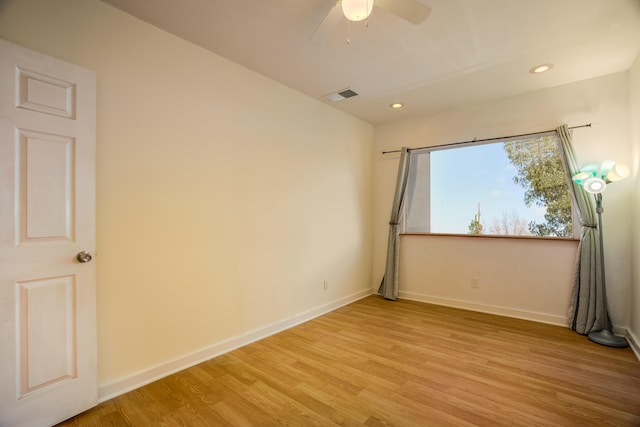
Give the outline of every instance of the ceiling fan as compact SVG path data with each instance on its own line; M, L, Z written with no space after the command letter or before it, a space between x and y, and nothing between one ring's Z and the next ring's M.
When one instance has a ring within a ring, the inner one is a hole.
M366 19L371 13L374 6L378 8L383 9L414 25L418 25L427 19L431 11L429 7L416 0L332 0L333 4L326 14L323 20L308 40L313 42L326 39L344 18L350 21L360 21Z

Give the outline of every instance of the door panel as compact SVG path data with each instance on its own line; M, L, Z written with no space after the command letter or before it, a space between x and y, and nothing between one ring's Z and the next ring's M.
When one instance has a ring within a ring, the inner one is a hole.
M75 140L67 136L52 135L18 129L18 146L16 150L16 184L19 198L18 205L19 212L16 216L20 239L19 243L23 244L40 241L44 239L73 241L75 187L73 182L74 178Z
M72 83L32 71L21 69L19 66L16 70L18 83L17 94L19 101L17 107L26 109L72 119L75 118L75 91L76 85Z
M18 367L18 401L39 390L73 380L77 377L77 361L75 323L76 313L75 276L63 276L61 277L45 278L18 283L17 324L19 344L17 357Z
M95 73L1 40L0 41L0 426L38 426L55 424L95 405L97 400L95 261L80 263L75 256L82 251L95 252Z

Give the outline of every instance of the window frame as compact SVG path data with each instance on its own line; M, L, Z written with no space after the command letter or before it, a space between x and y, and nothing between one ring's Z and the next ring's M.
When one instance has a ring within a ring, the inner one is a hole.
M428 159L426 169L427 189L427 203L428 208L426 213L427 227L429 231L421 232L407 231L407 215L408 195L406 194L402 206L400 229L400 234L421 235L419 234L430 235L473 236L478 236L477 234L465 233L441 232L431 233L431 219L432 215L431 196L431 153L433 152L485 145L494 144L505 144L512 141L521 141L540 138L541 137L552 136L556 137L556 142L558 147L559 155L562 156L560 144L556 131L548 131L532 134L522 135L503 138L493 138L482 140L478 140L413 149L410 149L410 175L414 169L412 166L414 161L413 155L422 155L426 154ZM541 239L579 240L581 226L577 212L574 199L569 188L569 195L571 207L572 235L564 237L560 236L513 235L501 234L480 234L479 236L489 237ZM567 183L569 186L573 183Z

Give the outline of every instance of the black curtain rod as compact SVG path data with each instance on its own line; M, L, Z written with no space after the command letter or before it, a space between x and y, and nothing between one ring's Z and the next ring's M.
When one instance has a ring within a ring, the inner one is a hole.
M543 131L538 132L523 134L500 137L488 138L479 140L475 139L468 141L458 142L441 145L413 148L409 148L409 151L431 148L449 147L463 144L467 144L477 142L484 142L498 140L502 140L514 138L531 136L545 133L554 132L555 129L551 130ZM570 127L567 129L574 129L578 128L591 127L591 123ZM385 154L401 152L401 150L395 150L391 151L383 151L382 154Z

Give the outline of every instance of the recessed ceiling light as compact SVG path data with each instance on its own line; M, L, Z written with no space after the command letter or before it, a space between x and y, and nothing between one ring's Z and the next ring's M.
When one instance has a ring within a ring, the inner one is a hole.
M390 108L395 109L399 109L403 107L404 105L403 103L398 102L390 104Z
M553 64L543 64L532 68L532 69L528 70L531 72L529 73L537 74L545 72L549 70L553 67Z

